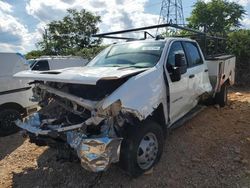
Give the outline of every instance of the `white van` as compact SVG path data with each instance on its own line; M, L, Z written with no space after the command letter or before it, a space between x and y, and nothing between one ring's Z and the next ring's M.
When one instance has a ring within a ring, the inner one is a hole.
M17 53L0 53L0 136L8 135L17 131L18 129L13 122L13 121L26 115L26 114L37 110L37 105L29 100L32 96L32 87L27 83L30 81L19 80L13 78L13 74L24 70L28 70L29 66L26 62L26 60L21 54Z
M85 65L88 61L88 60L78 56L41 56L40 58L29 60L29 62L31 70L38 71L43 71L61 69L71 67L81 67Z

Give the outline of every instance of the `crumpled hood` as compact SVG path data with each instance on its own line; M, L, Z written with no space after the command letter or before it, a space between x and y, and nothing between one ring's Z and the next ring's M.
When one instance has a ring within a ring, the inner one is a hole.
M146 70L149 68L136 68L130 67L132 68L118 67L94 67L86 66L84 67L73 67L64 69L47 71L32 71L30 70L26 71L22 71L14 75L15 78L34 80L46 81L57 82L70 83L81 84L96 85L96 82L101 79L106 80L118 79L129 75L138 73Z

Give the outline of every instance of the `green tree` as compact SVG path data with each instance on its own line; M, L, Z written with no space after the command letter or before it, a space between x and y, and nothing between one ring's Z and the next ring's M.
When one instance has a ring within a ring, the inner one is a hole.
M43 51L39 50L33 50L29 52L25 55L26 59L34 59L39 57L43 55L45 55Z
M107 47L108 46L101 45L100 46L96 46L88 48L83 48L79 50L77 49L69 49L67 54L63 54L63 55L67 55L80 56L89 60L90 60L96 56L100 51ZM40 57L44 55L48 55L43 51L39 50L32 50L25 55L26 59L35 59Z
M237 31L229 33L228 36L228 42L227 40L228 46L227 44L229 52L234 54L242 61L250 60L250 30L244 29L242 29Z
M90 60L96 56L100 51L107 47L108 46L95 46L97 47L85 48L84 48L78 51L75 51L73 54L77 56L82 56L82 57L87 59Z
M94 39L90 36L97 33L99 29L98 29L97 25L101 20L100 16L96 16L89 12L83 9L79 11L72 9L67 10L68 14L61 20L53 21L47 25L47 28L44 33L42 41L38 43L38 47L39 47L48 55L65 55L69 54L72 50L79 50L83 48L90 48L96 46L100 44L100 39Z
M242 29L237 31L236 31L228 34L227 46L229 53L235 54L236 56L237 61L236 66L236 82L239 84L250 84L250 30Z
M203 1L199 0L195 3L195 4L190 17L188 19L187 17L188 25L189 27L197 29L203 29L205 32L214 33L220 34L225 36L229 31L232 31L241 26L240 21L246 13L246 12L242 6L234 2L229 2L225 0L213 0L207 3Z

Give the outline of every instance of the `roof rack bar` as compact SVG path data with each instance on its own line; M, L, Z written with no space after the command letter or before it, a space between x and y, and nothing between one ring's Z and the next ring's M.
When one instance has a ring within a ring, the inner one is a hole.
M170 27L182 30L189 31L193 33L194 33L206 36L207 37L217 39L226 39L222 37L212 36L207 34L207 33L197 30L183 26L179 26L181 25L166 23L168 24L161 24L155 25L144 27L137 28L131 29L123 30L112 32L103 33L91 35L93 36L91 37L109 38L106 36L119 34L133 32L137 31L141 31L146 30L159 28ZM146 36L149 35L154 38L155 37L146 31L144 31L144 37L146 40ZM122 39L123 37L119 37ZM126 38L124 37L126 39L128 38ZM134 40L136 40L135 38Z
M106 35L110 35L126 33L131 32L145 30L159 28L167 27L171 27L184 30L193 32L199 34L206 34L200 31L185 27L180 26L176 24L158 24L160 25L155 25L144 27L137 28L131 29L123 30L112 32L97 34L91 36L96 37L102 37Z
M144 31L144 39L146 39L148 34L150 36L153 38L155 38L155 36L154 36L148 32L146 31Z
M191 32L192 34L185 35L181 36L175 36L178 37L189 37L194 40L196 40L199 44L202 50L205 57L213 56L213 57L220 53L222 50L226 48L225 46L226 38L219 36L215 36L210 33L207 33L184 26L177 25L177 24L168 23L166 24L161 24L144 27L130 29L111 32L103 33L92 35L92 37L108 38L117 39L124 39L128 41L135 40L143 40L147 39L147 36L151 36L152 38L156 38L156 40L160 39L160 35L154 37L153 35L146 31L147 30L159 28L166 28L168 27L177 29ZM109 35L114 35L132 32L136 32L137 31L143 31L144 35L144 37L140 39L122 37L118 36L111 36ZM220 42L224 42L221 45Z
M102 36L102 38L116 39L130 40L139 40L135 38L122 37L110 36L103 35L105 36Z
M139 31L150 29L152 29L160 27L167 27L171 24L159 24L161 25L156 25L144 27L137 28L131 29L123 30L112 32L97 34L91 36L96 37L102 37L106 35L112 35L126 33L130 32Z

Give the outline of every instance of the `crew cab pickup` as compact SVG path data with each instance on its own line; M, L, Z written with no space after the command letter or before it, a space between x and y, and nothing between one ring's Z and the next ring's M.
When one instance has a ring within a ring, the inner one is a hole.
M220 105L225 106L227 99L227 87L234 83L235 57L230 55L216 57L206 61L197 42L186 38L167 38L165 39L153 39L124 42L112 45L106 48L84 67L62 69L58 70L37 72L31 71L23 71L14 75L20 79L34 80L34 96L42 107L40 111L22 121L18 120L16 124L30 137L30 141L40 145L66 145L65 149L69 151L69 145L81 161L81 165L86 169L95 172L104 171L113 163L119 163L124 170L133 176L137 176L152 168L159 160L163 151L164 139L170 129L174 127L184 118L191 115L200 106L212 98Z

